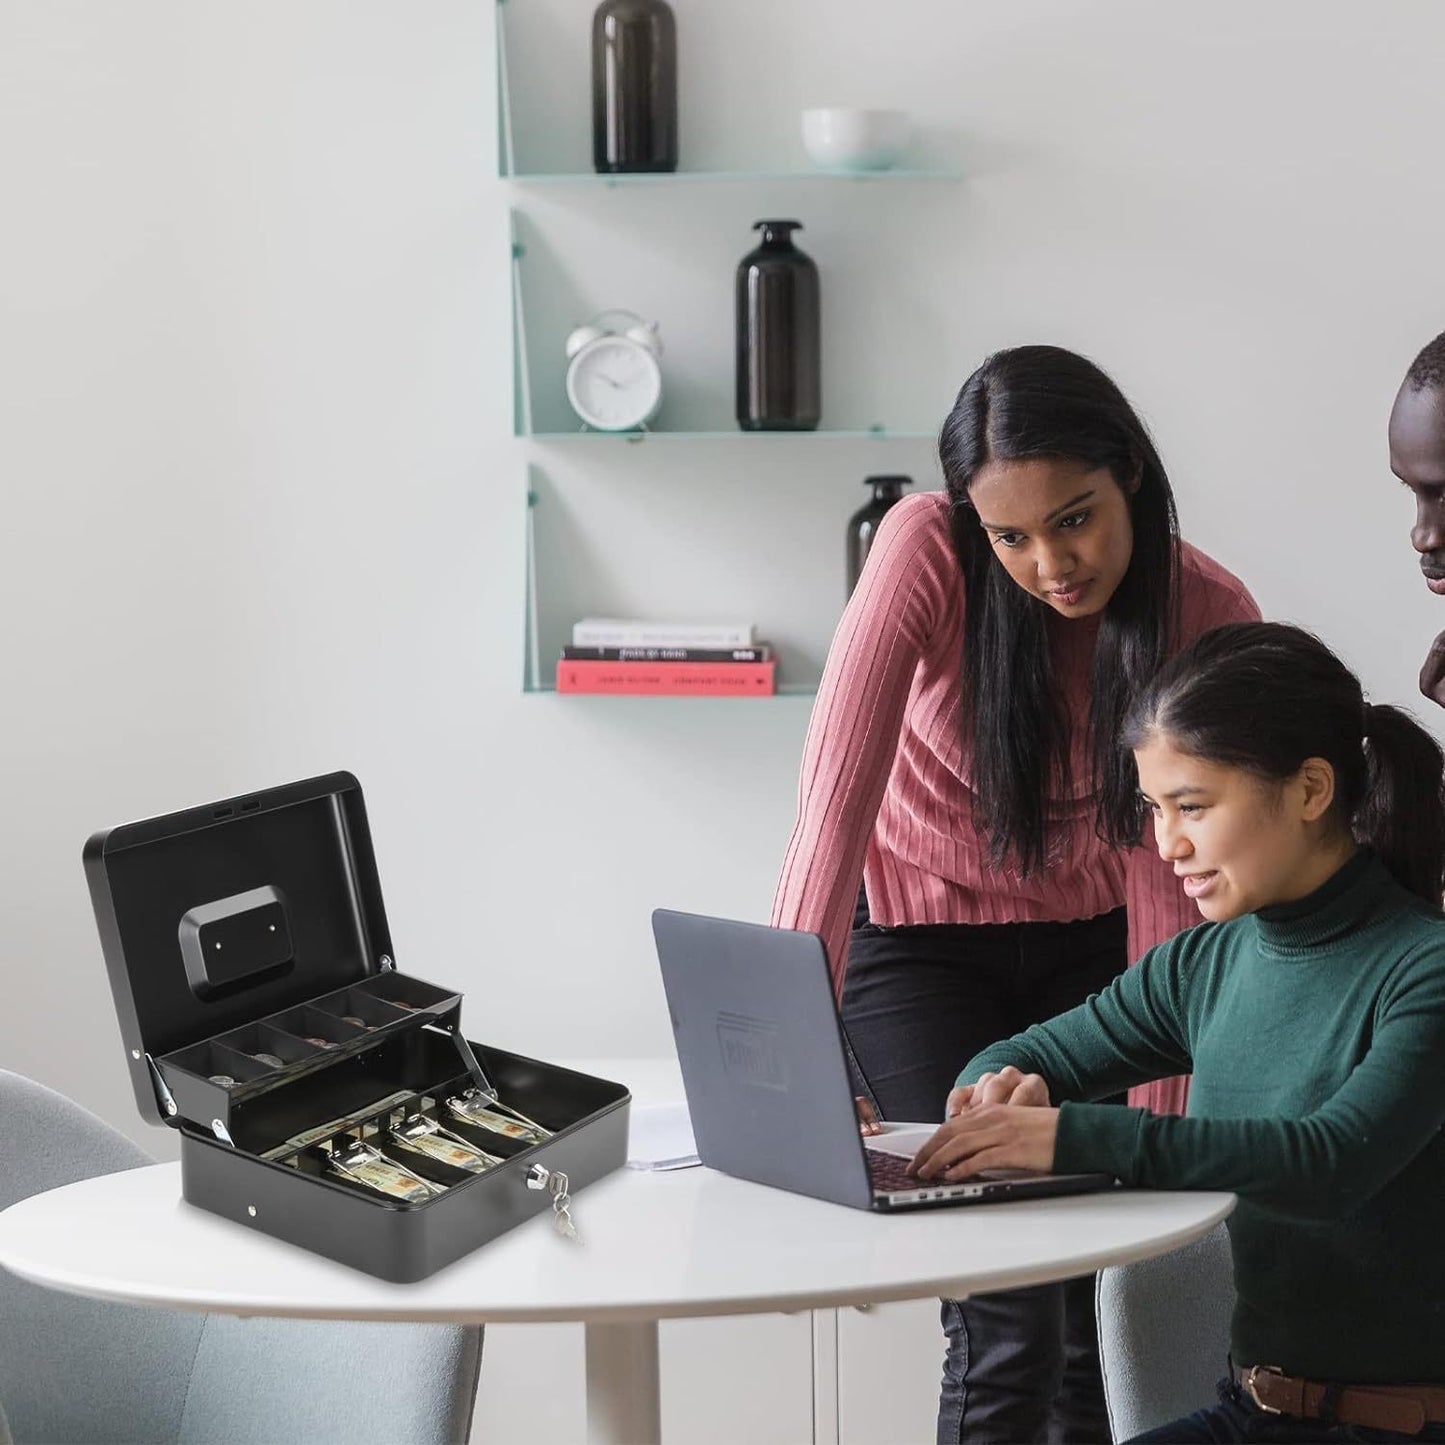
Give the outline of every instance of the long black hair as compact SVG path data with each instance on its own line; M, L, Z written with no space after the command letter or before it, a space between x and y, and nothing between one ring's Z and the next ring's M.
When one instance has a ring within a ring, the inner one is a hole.
M973 760L973 810L996 866L1010 855L1023 875L1044 867L1048 848L1048 799L1051 787L1070 788L1067 712L1052 674L1046 625L1048 606L1015 583L995 556L968 495L978 471L989 462L1045 458L1066 460L1109 471L1127 498L1134 531L1133 552L1122 580L1103 611L1093 662L1088 731L1096 830L1112 844L1136 844L1142 823L1132 758L1119 752L1116 740L1128 703L1166 657L1177 618L1177 516L1169 479L1148 431L1115 383L1088 359L1054 346L1026 346L994 353L968 378L940 432L939 453L951 508L951 530L965 585L962 733Z
M1282 623L1236 623L1205 632L1171 660L1133 702L1120 737L1130 750L1158 734L1186 754L1279 782L1295 776L1307 758L1319 757L1331 764L1336 778L1332 811L1357 840L1371 845L1401 885L1438 907L1445 872L1445 756L1436 740L1407 713L1390 705L1366 704L1358 678L1320 639L1300 628Z

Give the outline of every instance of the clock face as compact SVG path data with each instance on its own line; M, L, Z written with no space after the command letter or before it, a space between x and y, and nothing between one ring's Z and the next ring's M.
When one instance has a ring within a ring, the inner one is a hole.
M601 430L630 430L641 426L656 412L661 396L661 374L655 357L644 347L621 336L605 336L584 346L571 361L567 373L567 395L574 409L586 424Z

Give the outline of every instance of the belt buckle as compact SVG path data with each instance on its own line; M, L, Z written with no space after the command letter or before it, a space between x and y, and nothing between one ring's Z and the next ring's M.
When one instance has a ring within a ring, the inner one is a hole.
M1268 1365L1255 1365L1250 1368L1244 1377L1243 1384L1245 1392L1256 1407L1267 1414L1280 1415L1284 1413L1280 1408L1269 1405L1260 1398L1256 1386L1256 1377L1262 1370L1265 1374L1283 1378L1283 1372L1280 1367Z

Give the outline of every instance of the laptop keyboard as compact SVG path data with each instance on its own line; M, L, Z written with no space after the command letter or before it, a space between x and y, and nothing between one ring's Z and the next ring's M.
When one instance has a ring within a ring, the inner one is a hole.
M872 1149L865 1149L870 1179L874 1191L888 1193L906 1190L914 1190L925 1186L917 1179L908 1175L906 1171L911 1160L898 1155L886 1153Z

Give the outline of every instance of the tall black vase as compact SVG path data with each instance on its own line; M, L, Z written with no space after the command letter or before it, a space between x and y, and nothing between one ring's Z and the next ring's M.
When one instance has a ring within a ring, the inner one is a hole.
M675 16L666 0L603 0L594 13L592 29L593 165L599 173L676 171L678 162L677 56Z
M864 478L864 484L872 487L872 495L869 501L849 518L846 536L846 567L848 596L854 590L884 514L902 498L902 488L912 485L912 478L902 475L875 475Z
M820 306L818 270L812 260L794 246L790 233L802 224L792 220L763 220L754 224L763 234L761 244L740 261L736 279L736 415L743 430L814 430L820 421Z

